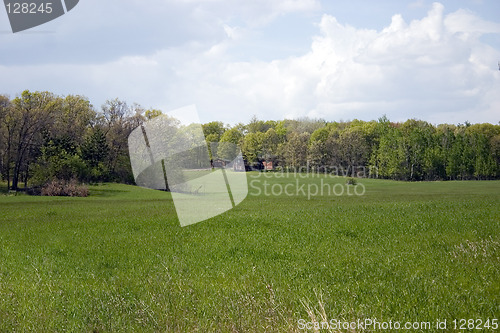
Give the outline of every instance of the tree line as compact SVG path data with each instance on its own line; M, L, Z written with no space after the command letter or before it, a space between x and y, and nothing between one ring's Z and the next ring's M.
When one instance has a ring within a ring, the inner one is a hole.
M10 189L17 190L23 182L25 187L40 186L53 179L71 180L76 179L83 182L114 181L128 183L133 182L127 148L127 139L130 132L144 121L149 115L160 111L144 110L138 105L129 106L124 102L117 99L106 101L98 112L86 97L75 95L57 96L49 92L31 92L26 90L13 100L0 94L0 170L2 180L6 181Z
M237 143L241 146L243 155L248 164L255 165L262 161L272 161L274 166L296 170L334 173L340 175L374 177L408 181L439 180L499 179L500 174L500 124L472 124L468 123L456 125L442 124L436 126L424 121L412 119L402 122L390 122L385 115L376 121L366 121L356 120L344 122L330 122L306 119L298 120L264 121L254 118L246 125L239 124L231 128L226 128L219 121L203 125L207 139Z
M400 180L498 179L500 175L500 124L446 124L434 125L424 121L412 119L402 122L392 122L384 116L377 120L367 121L356 120L343 122L305 119L273 121L263 121L254 117L246 124L241 123L231 126L218 121L210 122L202 125L207 142L233 143L239 146L248 167L259 168L263 161L272 162L275 168L316 170L320 172L337 172L341 170L343 175L376 177ZM94 182L111 181L127 183L134 183L128 152L128 137L131 131L150 119L162 114L160 110L144 108L137 104L130 105L119 99L107 100L98 111L87 98L77 95L58 96L50 92L33 92L26 90L13 99L0 94L0 172L2 180L7 182L10 189L18 190L22 183L24 188L42 185L53 179L76 179L82 182Z

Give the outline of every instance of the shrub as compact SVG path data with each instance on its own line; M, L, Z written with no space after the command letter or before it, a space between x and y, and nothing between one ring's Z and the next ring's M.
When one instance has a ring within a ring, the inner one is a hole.
M41 188L41 196L59 196L82 197L87 197L89 194L89 189L84 185L79 185L75 179L69 181L61 180L54 179Z
M51 179L60 179L69 180L75 178L80 180L83 179L88 169L81 157L76 154L72 154L68 153L64 150L58 151L57 155L51 155L48 153L46 148L42 147L42 154L37 161L33 169L33 174L31 184L38 185L46 184Z
M357 180L355 178L349 177L348 179L347 177L346 184L349 185L357 185Z

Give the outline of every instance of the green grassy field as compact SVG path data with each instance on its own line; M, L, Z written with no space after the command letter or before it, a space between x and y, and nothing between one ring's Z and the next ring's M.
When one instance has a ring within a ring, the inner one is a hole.
M232 210L206 221L183 228L179 226L169 193L116 184L93 185L88 198L61 198L0 195L0 331L77 332L159 331L188 332L297 332L299 318L310 322L312 317L350 321L372 318L382 321L448 321L447 331L453 331L452 319L500 319L500 181L436 182L412 183L364 179L359 181L366 189L365 195L317 195L265 196L263 192L263 181L273 184L295 183L295 178L258 178L245 201ZM304 184L320 184L321 178L299 178ZM346 183L344 178L325 179L329 182Z

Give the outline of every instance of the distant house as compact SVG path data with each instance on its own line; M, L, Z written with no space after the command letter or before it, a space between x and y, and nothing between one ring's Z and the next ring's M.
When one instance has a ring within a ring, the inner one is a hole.
M245 160L245 167L247 171L263 171L261 170L269 171L274 170L274 166L272 161L268 161L260 160L259 158L259 160L255 162L249 163Z
M262 163L264 168L264 170L268 171L273 170L273 162L271 161L265 162L267 161L263 161Z
M211 160L211 164L212 168L225 168L229 165L230 167L231 161L223 159L217 158L219 159ZM244 162L240 159L236 159L232 165L233 172L234 171L245 171L245 166Z
M233 170L236 171L244 172L245 170L245 165L242 159L237 159L235 163L233 165Z
M219 159L211 160L211 164L212 168L224 168L229 162L229 161L218 158Z

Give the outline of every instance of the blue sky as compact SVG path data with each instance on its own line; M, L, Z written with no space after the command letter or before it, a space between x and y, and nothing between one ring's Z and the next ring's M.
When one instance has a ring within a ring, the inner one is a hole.
M262 119L275 119L309 117L329 120L376 119L385 113L394 122L416 117L433 123L500 122L500 72L497 64L500 58L500 0L461 0L433 2L424 0L401 1L237 0L111 0L107 1L81 0L78 6L65 15L51 22L24 32L12 34L5 10L0 10L0 92L13 97L25 89L51 91L57 94L78 94L87 96L98 109L106 99L120 98L129 102L168 111L185 105L196 104L202 121L220 120L226 123L246 122L254 115Z

